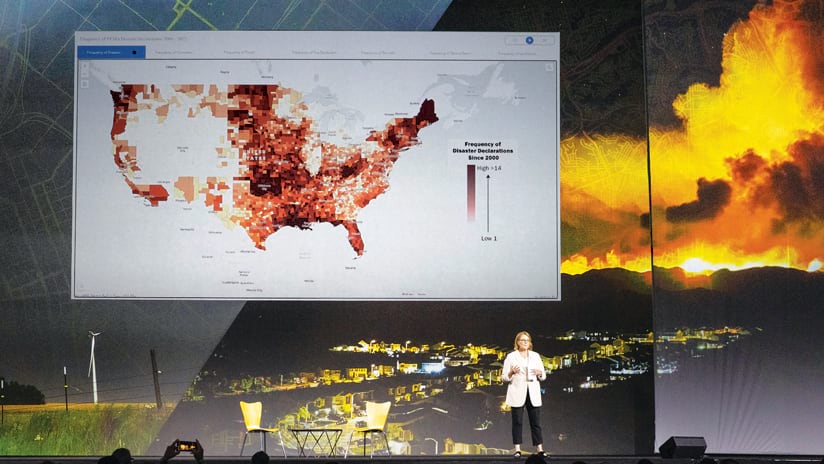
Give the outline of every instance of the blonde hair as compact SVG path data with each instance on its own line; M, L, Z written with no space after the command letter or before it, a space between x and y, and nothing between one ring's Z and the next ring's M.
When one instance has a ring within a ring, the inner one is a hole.
M515 336L514 343L514 350L518 351L519 347L518 346L518 339L522 336L524 335L529 338L529 343L528 350L532 350L533 348L532 339L531 335L527 332L525 331L521 331Z

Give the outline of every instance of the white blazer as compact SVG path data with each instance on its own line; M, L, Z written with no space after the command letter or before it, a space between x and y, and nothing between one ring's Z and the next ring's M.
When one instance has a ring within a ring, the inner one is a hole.
M502 370L502 380L509 383L506 398L506 404L511 407L521 407L525 405L528 390L532 405L537 407L542 405L540 386L539 381L545 380L546 374L541 357L538 353L530 350L525 360L518 351L510 352L505 359ZM530 369L539 369L540 371L536 379L531 373L527 379L527 374ZM513 375L512 370L514 366L519 366L521 370Z

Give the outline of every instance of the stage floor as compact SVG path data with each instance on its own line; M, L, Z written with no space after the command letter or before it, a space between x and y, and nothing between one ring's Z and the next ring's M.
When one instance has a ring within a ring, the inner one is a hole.
M286 458L275 456L270 457L270 464L282 464L299 462L329 464L410 464L414 463L437 464L469 464L473 463L486 464L503 464L526 463L529 453L519 458L508 456L447 455L429 456L376 456L372 458L360 456L350 456L345 459L341 456L323 457L302 457L290 456ZM697 464L698 459L663 459L659 456L551 456L545 461L554 464L639 464L639 461L646 460L643 464ZM709 455L718 464L820 464L824 463L820 456L759 456ZM0 456L0 463L5 464L18 463L25 464L42 463L48 460L55 464L96 464L98 457L8 457ZM233 464L250 463L252 457L248 456L241 457L205 456L205 464ZM157 464L160 457L136 457L134 464ZM182 455L171 460L169 464L194 462L192 457Z

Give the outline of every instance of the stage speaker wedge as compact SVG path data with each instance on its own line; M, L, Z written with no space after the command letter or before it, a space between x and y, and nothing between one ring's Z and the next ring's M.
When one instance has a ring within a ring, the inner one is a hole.
M662 458L688 458L695 459L703 457L706 449L706 440L702 437L672 436L658 448Z

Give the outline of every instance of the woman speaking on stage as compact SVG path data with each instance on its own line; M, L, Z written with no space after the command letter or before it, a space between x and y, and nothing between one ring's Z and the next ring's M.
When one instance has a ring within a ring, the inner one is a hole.
M514 343L514 351L508 354L504 362L502 370L502 380L509 383L505 403L511 407L512 425L512 435L515 457L521 457L521 448L524 413L525 408L529 419L532 443L536 448L536 453L545 457L540 419L540 408L542 404L540 381L545 379L546 375L541 356L532 350L532 342L530 334L523 330L516 335Z

